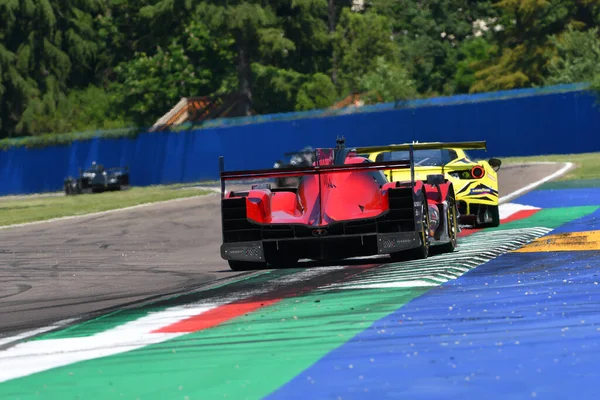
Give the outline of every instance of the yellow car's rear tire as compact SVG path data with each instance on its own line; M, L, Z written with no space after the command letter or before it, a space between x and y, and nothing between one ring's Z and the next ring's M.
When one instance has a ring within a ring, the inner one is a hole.
M489 213L490 219L491 217L491 222L481 223L476 226L478 228L483 228L498 227L500 224L499 208L496 204L496 206L487 206L485 212L485 213Z
M490 227L497 227L500 225L499 206L490 206L489 209L492 219L492 223L491 221Z

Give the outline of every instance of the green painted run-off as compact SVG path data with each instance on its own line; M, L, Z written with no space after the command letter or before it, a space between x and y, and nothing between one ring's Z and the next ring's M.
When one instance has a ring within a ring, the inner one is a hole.
M275 390L335 348L341 345L358 333L369 327L371 323L391 313L413 298L423 293L426 289L385 289L321 293L286 299L277 304L211 329L181 336L175 339L118 355L83 362L39 373L0 384L0 394L9 398L82 399L126 398L131 399L229 399L260 398ZM347 364L339 368L350 368Z

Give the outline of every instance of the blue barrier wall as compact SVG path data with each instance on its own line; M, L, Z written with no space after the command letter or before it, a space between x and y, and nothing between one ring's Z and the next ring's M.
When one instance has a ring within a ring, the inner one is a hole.
M432 106L413 107L326 117L271 121L262 123L224 127L214 127L189 131L143 134L135 139L95 139L75 142L71 145L38 149L14 148L0 152L0 195L33 193L62 190L63 179L70 175L75 176L79 167L88 167L94 160L109 167L129 165L131 172L131 183L136 186L218 179L218 155L225 156L226 170L268 168L287 151L292 151L308 145L315 147L334 147L336 135L345 135L349 146L377 145L410 141L445 141L488 140L488 152L471 152L473 157L510 156L523 156L541 154L561 154L600 151L600 115L594 95L583 90L497 100L488 100Z

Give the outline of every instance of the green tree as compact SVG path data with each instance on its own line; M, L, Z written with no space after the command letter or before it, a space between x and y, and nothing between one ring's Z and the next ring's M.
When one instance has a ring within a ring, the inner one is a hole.
M580 82L591 82L596 76L600 74L600 41L598 35L598 29L594 28L587 31L580 32L575 30L570 26L568 30L560 35L553 35L550 39L556 50L555 56L550 60L548 68L549 72L545 80L546 84L556 84Z
M2 98L0 98L0 114L4 136L40 133L36 130L37 122L30 119L41 109L47 109L50 113L54 112L60 95L65 93L68 87L86 84L94 67L94 61L98 51L97 34L93 26L93 13L98 12L101 5L100 0L66 0L58 2L52 2L48 0L13 0L0 3L0 20L4 21L0 33L1 44L0 54Z
M267 60L263 59L262 62L267 62L285 69L293 69L303 74L313 74L319 72L328 72L331 67L331 38L328 32L327 21L327 0L280 0L271 2L274 11L285 38L289 39L293 44L293 48L289 48L287 52L279 52L277 58Z
M330 41L331 43L335 38L339 18L343 10L353 6L353 0L327 0L327 22ZM334 84L337 84L338 64L338 56L333 49L332 46L330 50L331 68L331 78Z
M194 5L188 0L160 0L153 6L142 9L143 14L152 19L155 26L168 26L168 21L176 17L188 22L192 18L202 22L214 32L235 39L230 47L236 52L236 72L238 80L238 91L245 99L244 103L245 114L251 115L253 102L252 89L253 83L252 64L266 59L274 60L294 49L294 43L285 37L282 30L278 25L277 17L271 6L263 6L263 2L256 0L232 0L225 3L215 0L210 0Z
M230 72L226 67L232 63L234 55L229 49L233 40L229 37L213 37L208 27L200 22L192 22L184 31L184 36L175 40L165 49L159 46L156 52L151 56L140 52L133 60L121 64L115 68L117 79L110 89L115 94L117 106L128 110L129 115L137 124L146 126L154 122L156 118L169 110L183 97L203 95L219 92L226 92L231 89Z
M277 112L285 112L293 110L296 100L296 96L298 89L306 79L304 75L292 69L283 69L271 66L266 66L259 63L254 63L252 69L254 77L253 104L254 111L259 114Z
M303 111L317 109L324 109L332 106L338 96L335 86L330 77L322 73L316 73L300 86L296 98L295 111Z
M453 79L453 93L468 93L471 87L476 81L475 74L477 66L489 60L490 56L491 46L487 40L482 37L477 37L473 39L464 41L458 50L456 68L456 72Z
M502 0L497 2L497 6L504 11L503 23L505 30L492 50L493 58L489 63L483 63L476 73L477 82L471 88L470 92L477 92L509 89L542 85L548 72L549 64L553 52L551 36L559 34L570 25L580 29L595 25L598 21L598 8L600 4L599 0L574 1L566 0Z
M493 7L491 0L473 2L468 0L448 0L408 1L399 2L382 0L372 0L371 10L380 14L388 16L392 22L394 38L401 48L401 58L416 84L418 92L427 95L452 94L456 89L454 82L457 61L465 56L458 51L463 44L478 36L492 41L499 11ZM486 29L477 29L481 24Z
M382 56L376 58L373 68L359 79L359 84L360 92L367 92L367 102L372 104L378 102L399 102L414 97L416 93L415 83L410 77L407 71L400 64L387 62Z
M390 20L386 17L372 12L360 13L353 12L347 8L342 12L336 31L334 42L334 56L338 61L338 85L342 94L360 90L360 78L371 71L376 67L377 58L382 56L385 61L393 63L399 61L397 47L392 39L392 29Z
M328 0L276 0L269 2L268 7L263 1L251 0L233 0L225 3L215 0L194 4L188 1L168 0L161 0L151 6L144 7L140 13L152 21L149 25L158 27L156 31L159 37L164 27L176 22L194 20L203 22L211 30L213 38L220 35L232 38L232 42L223 48L235 52L234 69L228 70L237 77L237 90L246 100L246 115L254 111L260 113L289 111L294 109L298 92L302 85L310 81L316 74L329 72L332 64L331 39L328 30ZM345 4L349 0L340 0L337 2ZM174 28L173 35L177 36L178 29ZM339 3L335 11L339 10Z
M153 0L105 0L104 10L97 17L95 22L99 38L99 48L95 72L95 83L105 87L116 79L115 68L122 63L132 60L136 53L151 53L156 50L157 45L167 47L174 36L157 36L152 28L142 16L140 10L149 5ZM180 25L174 24L170 28L176 28Z
M31 121L29 126L36 134L57 133L66 133L102 129L110 129L127 127L131 124L125 116L124 110L115 108L112 97L107 91L94 85L90 86L84 89L71 91L68 95L59 93L54 103L34 102L27 110L27 120Z

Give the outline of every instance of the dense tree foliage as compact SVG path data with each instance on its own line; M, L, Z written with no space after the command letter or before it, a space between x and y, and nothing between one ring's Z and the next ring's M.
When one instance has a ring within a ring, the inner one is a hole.
M600 0L202 0L5 0L0 3L0 113L0 137L27 136L152 124L183 97L233 93L241 94L245 114L285 112L326 108L355 92L363 93L366 103L401 101L408 98L488 91L562 83L589 81L600 87L600 41L597 26L600 19Z

